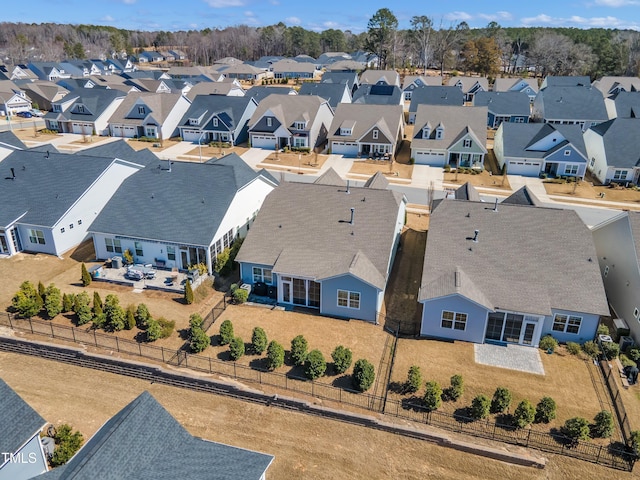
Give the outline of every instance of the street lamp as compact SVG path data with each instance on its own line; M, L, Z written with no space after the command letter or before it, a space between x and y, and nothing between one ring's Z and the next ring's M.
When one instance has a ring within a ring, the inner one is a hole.
M3 103L6 116L6 119L9 124L9 130L12 131L12 126L11 122L9 109L7 105L7 103L3 96L0 96L0 101L1 99Z

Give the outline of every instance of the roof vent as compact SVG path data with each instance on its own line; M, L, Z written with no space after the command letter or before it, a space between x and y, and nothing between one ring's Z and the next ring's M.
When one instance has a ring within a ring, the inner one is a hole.
M478 241L479 230L477 229L475 230L474 231L474 236L472 240L473 242L477 243Z
M461 287L461 284L460 271L456 270L454 273L454 279L455 287Z
M498 212L498 200L496 197L493 210L494 212Z
M351 207L353 208L350 208L351 214L350 223L349 221L350 225L354 225L354 216L355 208Z
M347 178L347 186L345 194L346 192L346 194L350 194L350 182Z

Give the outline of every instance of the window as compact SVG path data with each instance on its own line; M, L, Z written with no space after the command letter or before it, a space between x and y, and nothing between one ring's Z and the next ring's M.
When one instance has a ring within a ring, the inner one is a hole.
M145 135L149 137L155 137L156 135L156 128L154 127L146 127L145 130Z
M73 229L74 228L74 224L72 223L73 224L69 224L69 229Z
M78 225L82 225L82 221L80 218L77 222Z
M337 306L355 309L360 309L360 292L355 292L343 290L337 290Z
M168 246L166 247L167 251L167 256L168 260L173 261L177 260L176 259L176 255L175 248L174 246Z
M379 134L378 130L373 130L372 134L372 138L374 139L378 139L378 134Z
M271 121L274 120L270 117L267 117L266 120L266 125L269 127L271 127L273 122Z
M564 156L570 156L571 154L571 150L567 149L568 150L564 150Z
M472 144L472 143L471 139L465 139L463 143L463 147L466 148L470 148Z
M466 328L467 318L467 314L463 313L448 311L443 311L441 319L441 327L446 328L464 331Z
M44 231L31 229L29 231L29 241L34 244L40 244L44 245L46 243L45 240L43 232Z
M592 157L591 161L590 162L590 166L593 167L594 167L596 159L595 161L595 157Z
M217 118L213 118L212 124L213 122L213 127L218 127L218 118L216 117Z
M613 180L622 180L626 179L627 174L626 170L615 170L613 178Z
M142 115L146 114L145 113L145 107L143 106L138 106L138 113Z
M198 118L189 118L189 125L196 126L200 123Z
M436 129L436 139L439 140L443 138L443 129L439 127L439 128Z
M272 284L272 273L271 269L264 268L258 267L253 267L253 282L263 282L268 284Z
M552 329L555 331L575 334L579 333L582 317L575 316L562 314L555 314L554 320Z
M349 128L341 128L340 131L340 135L343 136L349 136L352 134L352 130Z
M565 174L568 175L577 175L579 166L576 164L567 164L565 167Z
M76 108L76 112L79 113L83 113L85 112L84 107L83 105L78 105Z
M63 227L61 227L60 231L61 233L65 233L65 228Z
M523 117L515 117L514 119L514 123L525 123L525 118Z
M305 127L305 123L303 122L295 122L294 124L294 128L297 130L303 130Z
M609 272L609 267L607 264L604 269L603 276L606 278Z
M636 307L634 310L633 315L637 320L640 320L640 310Z
M105 241L106 251L112 253L122 253L122 249L120 240L118 239L105 238Z
M136 256L143 256L143 248L141 242L136 242L138 241L134 242L134 247Z

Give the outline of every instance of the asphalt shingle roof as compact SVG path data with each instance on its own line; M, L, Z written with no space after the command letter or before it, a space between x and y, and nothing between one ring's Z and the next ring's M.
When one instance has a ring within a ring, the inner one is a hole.
M350 186L348 194L346 187L316 184L283 183L268 195L237 256L236 261L272 265L275 272L311 277L320 280L349 273L380 289L384 289L391 250L395 236L396 222L400 205L403 200L402 195L393 191ZM354 223L350 224L350 208L354 208Z
M218 480L259 480L273 461L273 456L197 438L188 433L149 393L145 391L104 424L67 464L35 478L69 480L109 480L113 479L166 480L180 478L192 480L202 480L214 478Z
M0 433L0 452L7 453L14 453L37 432L42 429L47 422L30 406L8 385L0 378ZM0 456L0 466L4 463L5 459Z
M415 120L414 136L412 140L412 147L417 148L446 149L457 141L461 136L469 131L475 136L482 147L486 149L487 137L487 107L474 107L427 105L419 105ZM423 129L428 123L431 127L430 138L423 138ZM443 128L443 134L441 139L436 139L436 129L440 124Z
M333 119L329 128L328 137L330 140L341 141L354 141L360 139L372 128L377 125L387 138L392 142L397 136L403 120L403 110L401 105L386 106L384 105L360 104L348 104L344 103L338 105ZM340 129L343 125L351 127L351 135L348 136L340 135Z
M259 176L237 154L230 154L220 159L207 162L203 164L177 161L171 163L170 172L168 161L158 161L128 177L91 225L89 231L94 232L192 245L209 246L237 191Z
M109 119L109 124L143 125L146 118L150 115L158 124L162 125L171 113L183 95L177 93L130 92ZM136 104L145 107L145 114L141 115L134 108Z
M590 128L602 137L608 166L626 168L631 168L640 166L640 118L616 118Z
M433 105L462 106L464 103L464 95L458 86L425 86L414 89L412 95L409 110L411 112L416 112L420 104Z
M330 106L335 109L342 99L348 86L346 84L334 83L309 83L307 82L302 85L299 91L299 95L315 95L327 100Z
M474 95L473 106L486 106L489 112L499 115L508 115L529 117L530 113L530 100L527 94L520 92L492 92L480 91Z
M225 125L225 129L229 131L233 131L239 126L238 124L245 112L250 102L256 102L249 96L200 95L198 95L193 99L189 108L183 116L178 126L190 126L189 121L190 118L202 118L201 124L197 128L204 130L223 130L222 126L214 128L212 121L213 117L217 115Z
M352 97L352 103L357 104L394 105L400 105L403 98L402 90L398 87L394 85L378 85L362 84L354 93Z
M591 121L606 121L608 118L603 96L596 88L575 87L547 87L539 92L535 102L543 105L544 120L561 120L565 119L578 121L582 120Z
M551 308L602 315L608 315L609 311L591 232L573 210L554 209L517 205L499 204L497 210L485 203L443 200L432 213L425 255L419 302L452 293L442 282L458 269L462 269L467 278L467 289L481 295L489 308L528 313L550 315ZM479 230L477 242L473 242L474 230Z
M71 155L52 152L46 153L30 150L13 152L0 163L0 225L6 226L21 217L21 223L50 227L54 225L63 215L113 162L113 158L91 156L79 153ZM13 180L11 170L16 175Z
M579 125L562 125L542 123L535 123L519 124L506 122L502 124L503 134L503 153L505 157L536 158L543 158L563 147L570 144L586 158L587 154L582 131ZM536 142L548 136L552 136L557 133L557 141L554 146L546 150L533 150L532 148Z

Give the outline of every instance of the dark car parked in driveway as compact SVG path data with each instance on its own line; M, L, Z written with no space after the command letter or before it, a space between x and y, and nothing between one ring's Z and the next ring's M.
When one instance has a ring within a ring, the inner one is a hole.
M30 112L26 111L22 112L18 112L16 115L23 118L32 118L33 116L34 115Z

